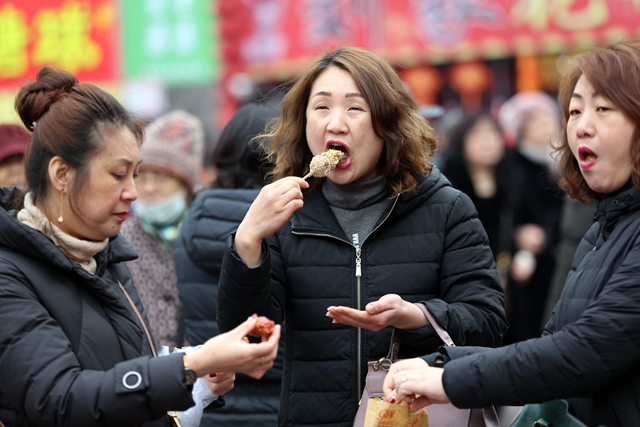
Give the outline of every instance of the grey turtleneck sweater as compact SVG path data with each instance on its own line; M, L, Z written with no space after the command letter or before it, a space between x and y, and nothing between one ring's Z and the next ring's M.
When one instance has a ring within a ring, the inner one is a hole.
M373 229L384 210L391 204L393 200L387 199L390 196L382 175L372 180L366 182L341 185L336 184L326 178L322 185L322 192L329 205L346 235L351 239L354 244L359 245Z

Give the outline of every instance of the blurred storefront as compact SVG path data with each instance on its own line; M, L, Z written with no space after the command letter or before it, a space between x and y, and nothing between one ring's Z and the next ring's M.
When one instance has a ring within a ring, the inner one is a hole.
M396 66L420 103L460 104L465 109L489 107L507 98L517 91L535 89L553 91L556 76L565 54L617 40L640 37L640 1L633 0L263 0L220 1L219 12L223 69L222 74L223 104L221 114L223 119L231 114L238 99L245 92L236 92L236 81L252 81L267 88L274 83L289 79L318 52L337 46L347 44L358 45L378 53Z
M112 90L131 107L151 117L169 108L185 108L204 119L210 138L246 98L262 94L291 78L319 52L347 43L373 50L394 64L420 104L457 105L467 109L496 106L517 91L538 89L553 93L558 70L567 54L614 40L640 38L640 0L0 0L0 121L18 121L11 105L17 89L43 65L53 63L76 74L81 81L93 81Z
M47 64L53 64L76 75L80 81L92 81L111 91L129 107L142 116L153 118L170 108L182 108L199 116L205 124L208 136L212 140L214 115L214 88L218 80L217 29L215 22L217 3L205 0L0 0L0 121L19 121L11 105L18 89L26 79L34 79L38 69Z
M115 2L107 0L85 0L77 2L21 0L23 1L0 1L0 121L18 121L16 115L12 108L12 102L17 90L27 78L34 78L37 71L42 65L53 63L77 75L81 80L100 82L106 86L114 89L120 76L119 65L118 33Z

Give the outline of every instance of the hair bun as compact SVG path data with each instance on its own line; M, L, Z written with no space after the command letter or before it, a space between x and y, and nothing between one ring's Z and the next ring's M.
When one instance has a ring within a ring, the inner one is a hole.
M53 104L69 93L78 84L78 80L69 72L51 67L43 67L37 74L36 81L29 82L22 87L16 98L15 107L24 125L29 129L33 129L33 123L39 121L42 116L46 113Z

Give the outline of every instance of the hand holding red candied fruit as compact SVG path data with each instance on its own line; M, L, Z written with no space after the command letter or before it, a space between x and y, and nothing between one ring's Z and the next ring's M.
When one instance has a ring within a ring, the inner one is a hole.
M249 334L250 336L261 337L269 337L273 331L275 326L275 322L264 316L258 316L256 319L255 327Z

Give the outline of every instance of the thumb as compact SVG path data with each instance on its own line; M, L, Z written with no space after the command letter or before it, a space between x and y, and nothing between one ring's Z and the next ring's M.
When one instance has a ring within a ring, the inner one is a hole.
M236 329L241 333L243 337L249 334L254 328L256 324L257 315L255 313L237 327Z
M377 310L375 305L373 304L375 303L370 303L366 305L366 312L371 315L376 314Z

